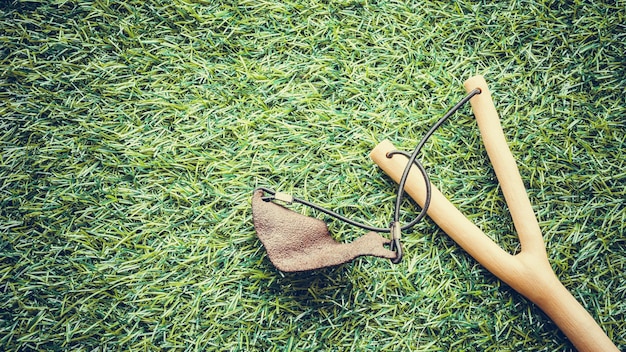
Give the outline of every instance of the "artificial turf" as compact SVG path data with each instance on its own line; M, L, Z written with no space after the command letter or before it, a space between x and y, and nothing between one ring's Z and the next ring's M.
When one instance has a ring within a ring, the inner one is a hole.
M368 158L369 151L385 137L408 151L441 115L464 94L463 80L482 73L490 84L506 135L540 221L552 266L564 284L593 316L620 349L626 349L626 209L626 141L626 1L508 1L504 2L386 1L51 1L0 1L0 349L5 350L373 350L499 350L552 351L574 349L563 333L536 307L482 268L428 219L404 236L406 257L399 266L378 258L361 258L349 264L307 273L287 274L274 270L253 230L250 203L253 188L263 186L290 192L376 226L389 224L396 186ZM463 108L434 135L420 157L436 186L487 233L511 253L518 250L516 236L469 107ZM349 242L363 232L327 219L335 238ZM403 212L408 219L418 210L407 202ZM295 205L297 211L327 220L324 216Z

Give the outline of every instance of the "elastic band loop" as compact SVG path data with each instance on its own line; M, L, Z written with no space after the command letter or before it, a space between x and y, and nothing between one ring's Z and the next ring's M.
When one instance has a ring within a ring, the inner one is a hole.
M423 166L416 159L418 154L426 142L439 127L453 114L474 96L482 92L478 88L473 90L469 93L449 110L443 117L438 120L422 138L415 149L410 153L399 151L393 151L386 157L391 157L395 154L401 154L405 156L409 159L406 166L399 183L397 193L392 224L390 228L382 228L370 226L350 219L335 212L315 204L282 192L275 192L269 189L261 187L257 188L274 196L263 199L267 201L274 199L282 201L289 204L296 202L315 209L346 223L371 231L378 232L391 232L391 250L396 251L397 257L391 261L398 264L402 258L402 248L400 240L402 230L407 230L419 222L425 215L429 206L432 193L429 178ZM414 164L422 174L426 184L426 200L421 211L415 219L403 226L400 225L399 218L401 204L404 197L404 189L410 170Z

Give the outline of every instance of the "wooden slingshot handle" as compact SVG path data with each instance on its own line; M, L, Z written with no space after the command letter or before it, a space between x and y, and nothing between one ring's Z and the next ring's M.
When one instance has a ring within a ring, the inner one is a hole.
M485 80L482 76L476 76L467 80L464 85L467 91L479 88L481 92L470 100L482 138L509 208L521 245L521 252L513 256L506 252L469 220L433 185L431 201L428 214L452 239L487 269L520 293L536 304L553 320L572 342L579 351L619 351L589 313L578 302L557 278L549 263L541 232L515 161L507 145L500 121ZM396 154L387 158L388 153L396 149L389 141L385 140L377 145L369 155L395 182L399 182L408 160L404 155ZM404 190L420 205L424 205L425 195L424 179L414 165Z

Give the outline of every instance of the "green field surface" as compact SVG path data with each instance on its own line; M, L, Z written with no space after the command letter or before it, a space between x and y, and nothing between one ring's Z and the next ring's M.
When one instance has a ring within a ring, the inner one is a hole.
M574 345L540 309L481 266L428 218L403 235L405 258L397 266L383 258L363 257L340 266L302 273L282 273L273 267L254 231L250 202L254 188L265 187L288 192L374 226L389 226L397 187L367 156L377 143L387 138L404 150L412 150L430 127L465 94L462 82L477 73L485 76L544 237L551 264L557 276L622 351L626 346L626 1L616 1L298 1L136 1L5 1L0 1L0 351L162 351L572 351ZM469 104L452 116L428 141L419 157L434 184L473 222L511 254L520 250L517 236ZM348 242L366 233L302 206L290 205L297 212L324 220L337 241ZM407 199L402 206L403 221L413 218L420 209Z

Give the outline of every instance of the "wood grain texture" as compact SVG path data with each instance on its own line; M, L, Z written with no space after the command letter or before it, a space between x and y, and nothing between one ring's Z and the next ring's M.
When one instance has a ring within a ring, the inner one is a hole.
M431 202L428 214L447 234L482 265L517 291L535 303L553 320L572 342L579 351L618 351L616 347L593 318L563 285L556 276L549 263L540 229L514 158L506 142L495 106L485 80L482 76L475 76L465 81L465 87L468 92L476 88L481 88L481 93L469 100L477 120L481 135L510 211L522 248L516 256L506 252L465 216L433 185ZM389 152L396 149L391 142L385 140L377 145L369 155L394 181L398 182L409 159L402 155L386 156ZM416 201L422 206L425 198L424 180L416 167L412 169L405 190Z

